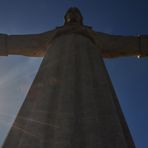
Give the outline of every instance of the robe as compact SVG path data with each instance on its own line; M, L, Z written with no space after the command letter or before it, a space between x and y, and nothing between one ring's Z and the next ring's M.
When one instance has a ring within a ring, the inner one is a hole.
M136 37L131 37L113 36L102 33L96 33L87 27L71 26L64 26L58 28L53 31L37 35L12 36L0 35L3 40L3 50L2 54L12 54L32 56L44 56L42 63L23 104L19 112L3 145L3 148L72 148L133 148L135 147L115 93L103 61L104 56L109 58L128 55L135 55L139 54L139 39Z

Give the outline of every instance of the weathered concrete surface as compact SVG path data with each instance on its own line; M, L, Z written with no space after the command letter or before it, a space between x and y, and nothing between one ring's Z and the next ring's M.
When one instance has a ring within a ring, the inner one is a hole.
M13 148L11 147L20 148L134 148L131 137L123 117L116 97L107 73L102 59L98 50L88 38L78 34L67 34L56 38L52 45L48 50L37 75L34 81L23 105L19 113L3 146L3 148Z

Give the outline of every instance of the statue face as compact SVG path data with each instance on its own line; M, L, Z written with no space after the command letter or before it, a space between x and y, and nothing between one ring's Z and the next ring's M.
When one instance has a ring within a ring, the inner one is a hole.
M81 14L79 10L80 9L73 7L75 8L70 8L65 15L65 24L68 24L66 23L71 24L81 24L82 26L82 23L83 19Z

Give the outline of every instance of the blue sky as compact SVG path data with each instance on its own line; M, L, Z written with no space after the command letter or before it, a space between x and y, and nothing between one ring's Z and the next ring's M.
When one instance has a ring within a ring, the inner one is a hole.
M38 33L54 29L55 27L63 24L63 17L67 9L71 6L77 6L80 8L83 15L85 24L92 26L95 31L124 35L131 35L148 34L148 2L145 0L12 0L0 0L0 32L10 34L29 34ZM123 57L125 58L105 59L107 67L109 73L127 121L137 148L147 148L148 146L148 96L148 58L137 59L136 57ZM35 58L20 56L10 56L6 57L0 57L0 129L0 145L1 145L23 101L39 67L42 58Z

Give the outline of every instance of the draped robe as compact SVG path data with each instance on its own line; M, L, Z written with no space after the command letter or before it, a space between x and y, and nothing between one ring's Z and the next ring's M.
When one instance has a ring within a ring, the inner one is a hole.
M135 147L115 93L104 64L103 58L112 58L122 56L148 56L148 51L147 36L138 37L130 36L120 36L107 34L93 31L90 27L75 25L66 25L56 28L55 30L35 35L12 35L10 36L2 34L0 36L0 55L5 55L12 54L30 56L44 56L42 63L22 106L3 145L3 148L74 148L133 148Z

